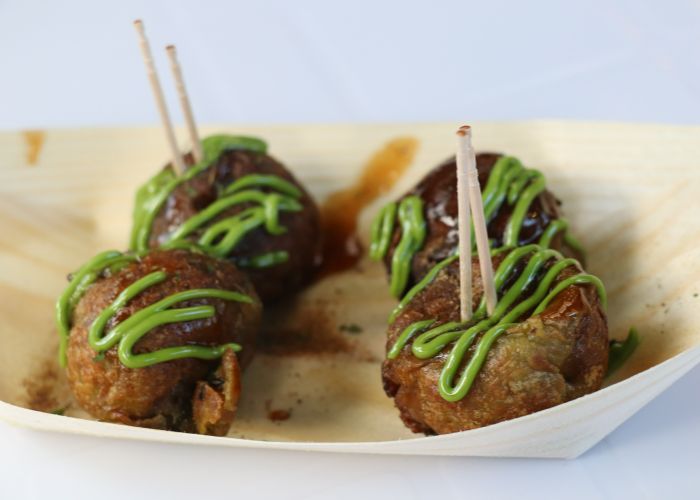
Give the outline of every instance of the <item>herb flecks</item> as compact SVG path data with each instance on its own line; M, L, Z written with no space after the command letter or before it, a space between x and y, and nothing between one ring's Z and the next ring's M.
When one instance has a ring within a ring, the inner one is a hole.
M363 328L359 325L354 323L350 323L348 324L342 324L339 326L339 330L346 333L353 334L359 334L363 332Z

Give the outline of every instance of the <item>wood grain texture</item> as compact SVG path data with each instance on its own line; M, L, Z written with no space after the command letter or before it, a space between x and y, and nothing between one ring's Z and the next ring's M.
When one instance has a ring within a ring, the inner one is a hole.
M321 282L290 304L271 312L271 323L306 329L310 317L326 317L325 334L338 336L345 348L319 355L260 355L246 374L240 413L230 435L248 439L210 439L199 437L91 423L31 412L0 403L0 416L30 426L145 439L271 447L259 440L281 441L273 447L326 450L506 456L575 456L595 443L699 361L700 327L700 127L586 123L474 123L474 143L477 151L500 151L519 157L525 164L542 170L588 252L589 270L602 278L610 294L609 315L612 336L623 338L630 326L638 326L643 341L638 351L610 383L637 376L580 400L511 422L456 435L413 440L380 388L379 363L383 355L385 318L392 305L381 266L364 260L356 269ZM64 276L98 251L127 245L134 190L169 158L160 129L47 130L40 150L29 152L24 133L0 133L0 314L3 320L0 330L0 401L29 407L28 390L45 380L53 398L45 404L70 404L60 373L57 382L46 373L54 361L57 342L53 321L53 302L66 283ZM453 152L455 123L442 124L261 126L244 128L236 126L202 127L202 135L217 132L257 134L269 141L271 153L293 169L318 200L353 183L372 154L394 137L415 137L419 143L416 159L392 191L367 208L360 217L361 235L365 242L370 218L382 203L407 189L421 175ZM277 423L267 418L269 410L291 410L290 419ZM341 330L343 324L358 324L363 332L354 334ZM377 441L367 445L336 445L330 442ZM85 418L81 411L70 405L66 414Z

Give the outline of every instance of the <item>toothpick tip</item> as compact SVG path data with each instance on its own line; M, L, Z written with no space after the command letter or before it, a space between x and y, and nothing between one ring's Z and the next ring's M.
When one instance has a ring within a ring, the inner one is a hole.
M175 45L171 44L170 44L165 47L167 51L172 52L176 51L175 50Z
M471 134L471 127L468 125L462 125L457 131L457 135L462 136L466 136Z
M141 26L143 23L141 19L137 19L133 21L133 24L136 26Z

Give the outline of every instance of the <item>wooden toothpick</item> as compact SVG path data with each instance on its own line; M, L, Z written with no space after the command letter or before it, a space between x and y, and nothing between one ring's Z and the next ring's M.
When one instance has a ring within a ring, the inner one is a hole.
M148 77L154 96L159 114L166 134L166 138L171 152L173 165L177 174L182 174L186 168L178 147L176 139L159 80L153 60L150 48L145 32L143 24L141 20L135 20L134 24L139 38L139 42Z
M472 315L472 280L470 214L468 183L467 179L468 143L465 139L466 132L460 128L457 132L457 152L456 156L458 211L458 232L460 300L460 315L462 323L470 320Z
M195 122L191 106L186 89L182 72L177 57L176 49L174 45L168 45L166 49L170 62L171 69L176 86L181 108L183 113L192 145L195 162L198 163L203 159L203 152Z
M476 165L476 157L471 141L471 128L463 125L458 132L461 154L464 158L469 194L469 200L471 208L482 280L488 315L492 315L497 303L497 299L488 237L482 197Z

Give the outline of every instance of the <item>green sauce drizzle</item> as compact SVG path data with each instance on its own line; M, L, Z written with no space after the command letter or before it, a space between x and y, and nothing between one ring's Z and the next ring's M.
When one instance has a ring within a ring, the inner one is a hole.
M390 202L382 208L374 219L371 228L370 258L374 260L381 260L388 252L393 234L397 212L402 229L401 238L393 254L391 263L390 290L394 297L399 298L406 286L410 275L410 266L414 255L422 247L425 237L426 231L422 200L417 196L412 195L405 198L398 204L394 202Z
M608 369L606 375L606 376L610 376L622 366L631 356L637 348L640 342L639 334L636 328L632 327L629 331L627 337L624 341L610 340Z
M247 233L261 226L271 235L283 234L287 230L279 222L280 212L297 212L303 208L299 200L303 193L292 183L276 175L252 174L239 178L220 192L216 201L184 222L172 232L162 247L167 248L180 247L180 242L200 230L230 207L244 203L254 205L232 216L220 220L205 229L195 244L208 254L220 258L227 257ZM218 135L205 138L202 142L204 156L203 160L190 168L179 178L171 169L162 170L137 191L133 222L130 248L135 251L148 250L153 221L175 188L209 168L225 151L240 149L263 153L267 151L267 144L256 138L237 136ZM264 267L278 264L289 259L285 252L274 252L274 256L270 254L249 257L246 261L246 267ZM272 191L267 193L262 187Z
M551 246L551 242L558 233L564 233L564 242L571 248L581 255L585 255L585 250L579 241L568 232L569 226L568 220L563 219L556 219L551 222L544 230L542 235L538 243L541 246L547 248Z
M390 324L394 322L396 318L401 312L415 296L432 282L442 269L446 267L452 262L459 258L458 254L445 259L433 267L420 282L410 289L393 310L389 318L389 322Z
M398 208L398 220L402 230L401 238L392 256L390 287L391 293L396 297L400 297L408 282L412 257L423 245L426 233L425 221L423 213L423 203L419 196L409 196L400 201ZM385 253L391 233L387 229L382 236L375 255L379 255L379 249L384 248ZM389 208L386 213L391 214L394 210ZM388 225L382 221L382 226Z
M105 334L104 329L111 318L132 299L147 289L167 279L167 272L157 271L145 276L126 287L111 304L101 311L90 327L88 334L88 343L98 354L98 358L118 343L118 358L127 368L140 368L167 361L184 358L213 359L221 357L227 348L237 352L241 349L238 344L228 343L217 346L204 346L190 345L164 348L150 353L136 354L132 352L133 347L143 336L156 327L167 324L211 318L216 314L213 306L205 305L173 309L176 304L197 299L212 298L245 303L253 303L249 296L237 292L215 289L192 289L170 295L130 316ZM140 254L125 254L115 251L108 251L97 255L77 271L56 304L56 320L60 337L59 360L61 366L65 367L67 346L71 326L70 318L77 303L90 285L106 271L115 272L140 258Z
M56 322L59 335L59 362L62 367L66 367L66 353L69 333L71 326L70 322L72 313L78 302L90 285L95 282L104 271L109 269L112 273L138 259L137 255L122 254L121 252L109 250L101 253L94 257L73 274L68 286L60 296L55 307Z
M289 256L287 251L274 251L267 253L255 256L242 258L237 261L237 265L241 268L250 268L265 269L288 261Z
M546 186L543 174L536 170L524 168L520 161L514 157L504 156L498 159L491 172L482 194L486 221L490 223L504 204L514 205L513 211L504 231L502 248L510 249L518 246L520 232L524 223L530 206L536 197L544 191ZM423 217L414 216L408 224L401 220L401 206L399 206L399 221L402 228L402 243L405 237L413 243L414 238L405 234L414 231L420 226L422 233L420 244L411 244L407 242L401 252L395 251L392 260L392 280L391 291L394 296L401 297L407 284L411 261L416 253L421 249L425 236L425 222ZM395 225L396 203L390 203L380 210L373 223L371 234L370 257L377 261L383 259L388 252ZM568 233L568 222L562 219L558 219L551 222L544 231L539 241L540 246L549 247L553 238L560 232L564 232L564 241L578 252L583 253L582 246ZM421 199L416 196L405 197L401 203L412 198ZM400 274L395 278L395 268ZM412 201L413 205L418 205L417 201ZM473 247L476 242L472 236Z
M531 316L541 313L561 291L574 284L587 284L595 286L603 307L607 305L606 294L603 284L597 277L582 272L561 281L552 288L552 284L564 269L579 265L575 259L565 258L555 250L542 248L537 245L528 245L512 250L503 260L494 274L496 289L501 291L521 261L527 258L527 262L523 270L508 289L500 293L500 298L493 315L487 316L485 299L483 297L470 323L450 322L430 328L437 320L431 319L411 324L399 336L387 355L388 359L395 359L412 338L411 352L419 359L429 359L441 353L449 344L454 344L447 358L439 379L438 388L441 395L445 400L453 402L461 400L469 391L485 360L489 350L495 340L531 310ZM413 298L429 284L441 270L455 260L457 256L451 256L435 266L422 281L410 290L408 295ZM469 361L455 383L458 372L463 365L465 356L479 335L481 336ZM536 283L536 290L526 299L522 300L523 293ZM390 321L394 321L400 311L395 310ZM553 258L555 262L543 272L545 267Z
M401 333L392 347L387 354L387 359L395 359L411 338L416 334L424 330L436 322L432 318L427 320L419 321L411 324Z
M381 209L373 221L371 229L371 241L369 253L370 257L375 260L380 260L387 253L393 233L397 208L397 202L390 202Z

